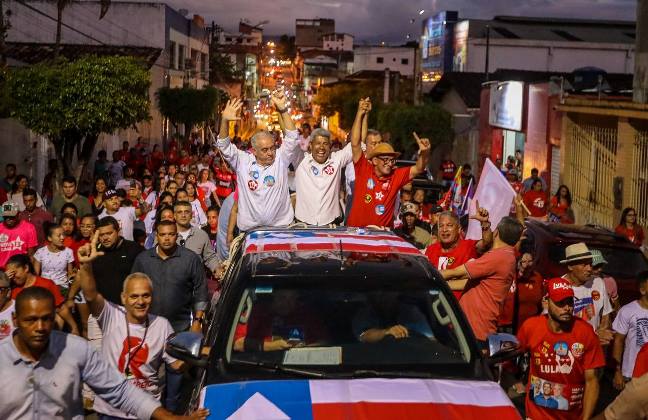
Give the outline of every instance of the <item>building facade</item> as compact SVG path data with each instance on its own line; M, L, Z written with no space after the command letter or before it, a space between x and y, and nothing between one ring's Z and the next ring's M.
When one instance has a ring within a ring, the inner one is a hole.
M399 72L402 76L410 77L414 76L416 49L411 47L366 46L356 46L354 50L353 71L354 73L367 70L374 71L383 71L386 69Z
M353 35L348 34L344 33L330 33L322 36L322 49L329 51L353 51L353 45L354 39Z
M328 34L335 33L335 21L332 19L296 19L295 38L295 45L298 49L302 49L322 48L322 36Z

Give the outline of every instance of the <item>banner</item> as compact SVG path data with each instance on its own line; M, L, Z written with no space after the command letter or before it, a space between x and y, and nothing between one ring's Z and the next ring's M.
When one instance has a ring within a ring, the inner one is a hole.
M491 224L491 230L494 230L502 218L509 215L511 208L511 204L516 195L514 190L498 168L487 158L484 165L475 194L470 203L469 212L471 216L476 214L475 202L479 202L480 206L488 210ZM480 223L475 220L470 220L467 233L465 238L480 240L482 235Z

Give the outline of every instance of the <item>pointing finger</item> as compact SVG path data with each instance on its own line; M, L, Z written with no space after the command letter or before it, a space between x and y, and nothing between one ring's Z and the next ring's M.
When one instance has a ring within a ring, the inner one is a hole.
M421 140L416 132L413 132L413 136L414 136L418 144L419 143L420 145Z

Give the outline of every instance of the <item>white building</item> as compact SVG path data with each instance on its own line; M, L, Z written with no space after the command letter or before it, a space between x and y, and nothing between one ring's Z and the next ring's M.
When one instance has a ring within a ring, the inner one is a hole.
M330 33L322 36L322 47L324 50L335 51L353 51L353 45L354 39L353 35L345 33Z
M446 47L454 48L453 71L483 72L485 68L487 32L489 36L489 71L500 69L509 69L554 72L571 72L578 68L593 66L604 70L609 73L631 74L634 70L635 22L617 21L599 21L575 19L541 18L498 16L491 20L478 20L474 19L459 21L454 28L454 44Z
M388 68L391 71L398 71L401 75L410 77L414 75L415 55L415 49L410 47L365 46L356 46L354 49L354 56L353 73L365 70L383 71Z

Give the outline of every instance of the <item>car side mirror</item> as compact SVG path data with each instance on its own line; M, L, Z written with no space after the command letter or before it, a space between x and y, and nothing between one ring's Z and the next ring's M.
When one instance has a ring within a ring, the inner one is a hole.
M205 367L207 364L207 359L202 357L201 354L203 335L199 333L187 331L173 334L167 339L165 351L171 356L177 359L185 362L192 366Z
M488 335L489 357L493 362L500 362L514 357L518 355L520 346L519 341L515 335L504 333L499 333L495 334Z

